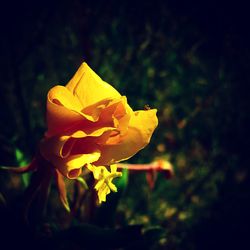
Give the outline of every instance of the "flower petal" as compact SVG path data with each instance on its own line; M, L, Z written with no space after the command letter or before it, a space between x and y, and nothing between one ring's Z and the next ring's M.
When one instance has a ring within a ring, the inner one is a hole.
M106 140L111 132L117 130L116 128L108 127L103 127L92 131L92 130L84 132L85 131L79 130L71 133L67 133L67 135L59 136L55 136L50 138L46 138L41 141L40 146L40 151L43 156L48 160L54 155L64 158L68 157L71 153L73 149L74 154L80 154L88 152L90 147L93 149L94 142L99 139L101 141ZM76 143L77 149L74 149ZM95 137L99 137L96 140Z
M55 174L56 184L57 186L60 198L61 201L67 211L70 212L70 209L67 198L67 193L65 184L64 180L64 176L57 170L56 169Z
M104 99L113 98L111 99L117 98L121 97L120 96L119 92L112 87L112 86L105 82L84 62L77 71L73 77L66 86L66 87L74 96L78 98L83 107L86 107L100 101Z
M101 156L98 161L93 164L98 165L109 165L130 158L140 150L146 146L149 142L153 132L158 124L158 120L156 116L157 109L151 109L153 110L141 111L136 111L132 117L131 117L128 130L126 134L120 137L118 144L108 145L100 145Z
M60 133L64 132L76 124L85 120L94 121L94 118L88 115L84 115L81 111L82 107L78 99L72 95L72 93L66 88L62 86L54 86L49 92L47 98L47 123L48 129L46 133L46 137L50 137Z
M96 151L88 154L74 155L73 155L66 158L57 157L55 156L52 158L50 160L57 169L65 176L70 179L76 179L80 175L82 171L81 169L84 165L97 161L100 156L100 152Z

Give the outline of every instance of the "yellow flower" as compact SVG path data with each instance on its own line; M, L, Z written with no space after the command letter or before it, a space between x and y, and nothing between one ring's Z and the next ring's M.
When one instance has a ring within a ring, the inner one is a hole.
M106 201L106 196L111 190L116 192L116 187L112 183L112 179L122 175L116 171L116 167L111 167L111 173L103 166L109 166L131 157L148 144L153 133L158 123L156 113L156 109L144 110L134 112L128 104L125 96L121 96L112 86L105 82L84 62L66 86L55 86L48 92L47 101L47 124L48 128L43 139L40 144L40 153L56 170L58 188L61 195L61 199L67 208L65 188L62 181L63 176L70 179L76 179L81 175L83 166L93 172L94 177L97 181L95 188L98 192L99 201Z
M156 109L137 111L134 112L128 104L125 96L121 96L112 86L105 82L84 62L73 77L66 86L55 86L49 92L47 98L47 124L48 128L45 134L45 138L41 142L40 149L42 156L54 166L57 170L67 178L74 179L80 175L83 167L89 164L97 166L107 166L127 159L135 154L149 143L152 134L158 123L156 115Z
M117 192L117 188L116 187L112 182L114 178L123 176L121 172L117 172L117 167L115 164L110 166L111 171L109 172L106 167L102 166L96 167L92 165L88 165L88 167L93 173L94 178L98 181L97 182L95 186L96 191L97 189L98 195L99 203L107 201L106 200L106 195L110 193L110 190L114 192Z

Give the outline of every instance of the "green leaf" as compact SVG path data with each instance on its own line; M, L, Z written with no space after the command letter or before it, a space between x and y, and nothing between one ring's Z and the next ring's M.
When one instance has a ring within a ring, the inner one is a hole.
M23 155L23 153L20 149L16 148L15 150L15 154L16 160L19 166L24 166L28 164L27 158L26 160L24 153Z
M122 176L119 178L114 179L114 183L116 186L118 190L118 192L123 193L126 189L128 182L129 173L128 169L123 169L122 172Z
M27 187L29 185L30 181L31 174L29 173L25 173L21 175L24 186Z
M89 188L86 182L83 178L79 176L80 177L76 178L77 181L82 184L83 188L88 190Z
M15 155L17 163L20 167L23 166L29 165L28 164L28 160L25 156L24 154L20 149L16 148L15 151ZM21 175L22 181L25 187L27 187L28 186L30 182L30 178L31 174L29 173L25 173Z

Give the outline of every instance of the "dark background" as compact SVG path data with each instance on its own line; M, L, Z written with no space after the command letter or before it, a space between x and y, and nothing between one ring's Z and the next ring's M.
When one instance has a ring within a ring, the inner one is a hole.
M28 160L34 154L36 146L45 131L45 110L46 94L51 87L57 84L65 85L81 63L85 61L106 81L112 84L124 95L128 96L128 101L134 109L143 109L145 103L158 109L159 125L149 146L129 161L134 163L151 161L156 157L166 158L174 165L175 175L172 180L166 180L159 174L154 191L149 190L143 174L131 175L128 186L117 208L115 215L115 225L142 224L146 226L159 225L167 232L166 237L155 245L155 249L247 249L249 232L249 148L249 74L250 68L249 9L239 1L230 2L218 1L85 1L75 0L73 1L59 1L19 2L1 3L1 66L1 76L0 91L1 109L0 138L1 165L14 165L19 163L15 153L18 148ZM1 191L7 200L14 196L11 181L3 174L1 178Z

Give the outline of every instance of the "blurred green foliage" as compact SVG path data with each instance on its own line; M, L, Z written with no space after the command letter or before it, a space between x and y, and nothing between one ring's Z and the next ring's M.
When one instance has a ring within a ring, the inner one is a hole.
M143 150L129 161L133 163L143 163L150 162L157 157L168 159L174 166L175 176L169 181L159 174L154 190L149 190L144 173L129 175L127 188L121 192L122 196L118 203L114 194L98 212L99 216L110 208L113 213L113 226L122 226L142 224L147 228L158 225L166 231L164 238L157 238L157 244L151 249L230 249L237 243L239 247L246 238L246 223L249 219L249 157L249 93L246 86L250 79L248 70L250 55L247 38L242 38L246 21L239 18L235 25L231 20L232 6L225 10L221 4L215 8L209 4L184 5L183 9L167 1L155 1L142 4L123 1L101 1L97 4L90 1L75 0L40 4L31 7L33 12L25 13L27 5L18 6L22 9L14 10L13 16L18 16L7 24L2 21L4 32L1 47L1 112L0 135L1 165L13 165L22 163L23 157L31 159L37 145L45 130L45 122L46 94L51 87L57 84L65 85L84 59L106 81L110 83L127 97L134 110L143 109L146 104L158 109L159 125L149 146ZM48 212L51 221L58 221L68 216L58 208L58 200L51 202ZM9 177L5 180L1 173L1 190L5 197L12 193ZM105 221L97 220L96 225L109 225ZM225 12L222 19L222 8Z

